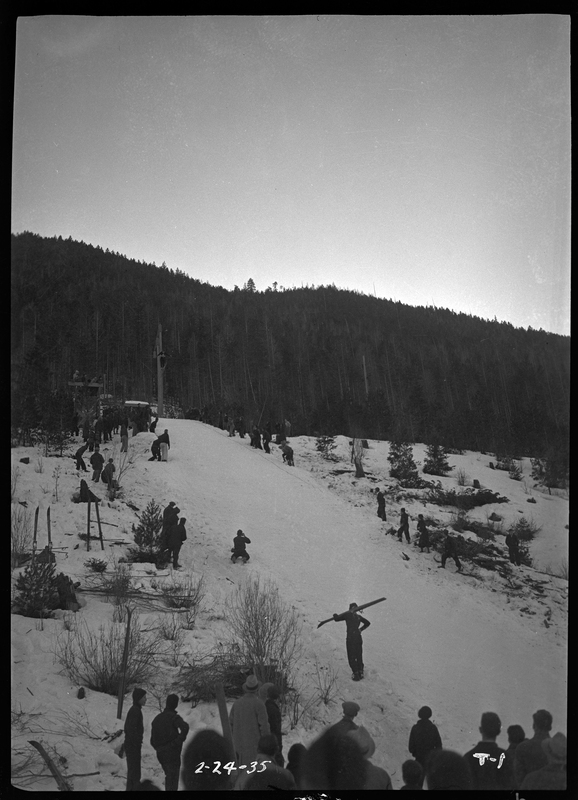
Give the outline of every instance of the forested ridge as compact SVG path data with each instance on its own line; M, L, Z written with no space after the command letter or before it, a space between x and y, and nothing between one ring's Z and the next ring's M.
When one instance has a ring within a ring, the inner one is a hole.
M24 387L31 387L31 370L41 371L47 392L66 386L76 368L82 373L105 376L108 390L120 399L151 399L155 393L155 363L152 357L158 323L163 325L163 347L168 355L164 392L184 409L193 407L242 413L248 423L291 419L293 434L338 433L390 440L431 443L515 455L544 455L552 448L567 447L569 407L569 338L433 307L415 307L329 286L256 291L252 281L231 291L188 277L185 273L132 260L113 252L79 242L25 232L11 237L11 335L13 420L17 421Z

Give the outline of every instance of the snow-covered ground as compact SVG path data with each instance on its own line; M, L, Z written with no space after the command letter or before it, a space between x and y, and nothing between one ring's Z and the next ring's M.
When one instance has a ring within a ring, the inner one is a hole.
M419 512L447 526L452 510L406 497L389 476L388 443L370 440L364 462L367 478L355 480L347 437L337 436L336 461L323 460L312 437L291 437L296 467L285 466L275 444L270 455L250 447L249 442L197 421L162 419L157 428L168 428L172 442L168 463L148 462L151 433L129 439L136 465L123 477L124 499L107 504L104 484L88 485L102 497L101 520L120 527L103 527L105 537L131 540L130 531L137 518L129 503L142 511L152 497L163 507L174 499L187 521L188 538L180 554L181 572L204 576L207 593L195 629L187 633L183 655L211 647L224 631L219 617L226 595L254 573L277 583L282 600L294 606L302 620L305 655L299 674L304 693L315 694L315 663L335 670L338 676L336 700L327 707L321 703L292 730L285 719L284 753L297 740L307 745L326 724L341 718L341 700L355 700L361 708L357 721L367 727L377 744L373 761L391 774L394 788L401 787L401 764L406 760L409 731L422 704L431 706L445 746L463 753L477 742L481 713L496 710L502 721L501 745L507 745L505 729L516 722L531 734L531 714L540 707L552 711L555 730L566 730L567 581L527 567L516 568L512 580L476 567L475 576L457 573L451 561L440 571L433 550L430 555L383 533L398 524L401 505L409 512L412 535ZM95 737L121 729L131 696L125 698L123 721L116 720L117 698L87 690L85 699L77 699L77 690L53 659L55 640L65 625L62 619L39 621L12 614L12 705L28 728L13 731L14 746L23 752L30 737L57 748L66 775L99 774L72 778L75 791L124 789L126 762L114 755L113 744L81 734L80 725L86 723ZM14 502L24 502L31 513L40 504L39 547L46 543L46 508L50 504L54 545L66 548L57 552L57 568L82 584L89 572L83 563L90 557L110 559L123 554L125 547L107 542L104 554L96 542L89 555L77 534L86 530L86 505L70 502L80 478L71 459L45 458L39 473L35 450L12 448L12 462L19 470ZM492 510L503 517L503 531L523 515L542 529L529 547L538 570L556 568L568 559L568 498L532 488L529 459L523 459L523 482L488 467L492 456L471 452L448 458L455 469L440 482L447 488L456 488L455 470L460 467L483 486L508 497L511 502L476 508L468 517L485 523ZM362 612L372 624L364 634L365 680L354 683L345 657L345 625L330 623L317 630L317 622L347 609L349 602L365 603L385 595L386 601ZM151 721L158 710L151 695L144 710L143 774L162 786L162 771L147 740ZM217 704L182 705L178 709L194 731L207 726L220 730ZM113 607L97 596L79 593L85 604L78 614L94 626L112 619ZM240 527L251 540L249 565L230 564L231 540ZM387 489L387 524L376 517L375 487ZM58 790L49 776L27 787L39 790ZM103 448L105 458L119 451L118 435ZM132 566L143 587L150 580L141 564ZM55 501L53 469L62 465ZM424 445L414 445L414 457L423 463ZM18 460L29 455L28 466Z

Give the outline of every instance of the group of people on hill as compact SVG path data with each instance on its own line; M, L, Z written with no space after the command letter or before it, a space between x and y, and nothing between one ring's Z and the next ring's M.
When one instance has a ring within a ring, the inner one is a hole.
M242 686L243 694L233 702L228 714L230 739L211 729L197 731L182 751L190 726L177 714L178 696L168 695L165 710L152 720L150 741L165 774L165 790L178 790L179 774L185 791L232 790L256 791L263 790L393 790L390 773L372 762L376 749L375 740L365 726L358 724L360 705L352 701L342 702L342 718L327 727L308 745L296 742L289 748L286 761L283 752L282 714L279 704L282 687L270 682L262 683L251 673ZM495 712L482 713L479 728L481 740L463 755L444 748L438 728L432 721L432 708L424 706L418 710L418 719L409 732L408 751L412 757L400 766L404 790L486 790L562 790L566 788L566 736L560 732L551 737L552 715L542 708L533 714L533 738L527 739L520 724L507 728L508 747L505 751L495 743L501 732L501 720ZM141 750L144 733L142 709L146 702L146 690L138 688L133 691L133 705L126 716L124 749L127 757L127 790L143 789L141 778Z
M446 530L442 553L440 568L444 568L449 557L453 560L459 573L463 570L458 555L458 551L455 539ZM510 562L517 566L521 566L521 556L518 536L515 531L510 531L505 538L505 543L508 549ZM430 538L426 523L421 512L418 516L417 527L418 536L414 544L419 547L422 554L424 550L430 554ZM403 541L403 536L409 545L411 541L409 526L409 517L404 507L400 510L400 524L397 530L398 541ZM387 521L384 489L379 488L376 493L377 501L377 515L383 522ZM392 533L397 533L394 528Z

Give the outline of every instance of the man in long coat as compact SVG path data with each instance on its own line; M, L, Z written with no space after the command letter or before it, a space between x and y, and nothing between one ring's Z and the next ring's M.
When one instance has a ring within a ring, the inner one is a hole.
M229 716L235 754L238 765L244 764L248 766L255 760L257 754L259 739L263 736L270 733L270 727L265 703L258 697L259 682L254 674L250 674L243 685L244 694L233 703Z
M167 548L169 552L169 559L172 555L173 568L177 570L180 566L178 562L178 558L182 543L187 539L185 525L186 520L184 517L179 520L178 524L173 524L169 529L167 536Z
M124 727L124 747L127 763L127 776L126 791L137 791L141 778L141 753L144 730L142 707L146 702L146 690L136 686L132 694L133 704L127 714Z
M378 505L377 510L377 514L382 521L386 521L385 498L385 496L382 490L383 489L379 489L377 493L377 501Z

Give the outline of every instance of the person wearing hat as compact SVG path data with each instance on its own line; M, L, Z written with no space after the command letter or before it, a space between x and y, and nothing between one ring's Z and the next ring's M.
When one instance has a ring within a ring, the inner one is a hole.
M352 673L352 678L356 681L361 680L364 676L363 651L363 645L361 633L370 626L370 622L361 616L357 611L357 603L351 603L348 611L341 614L333 614L334 621L345 621L346 625L346 648L348 660Z
M437 749L441 749L442 745L441 738L437 726L431 722L432 710L427 706L422 706L418 712L418 722L411 728L408 746L408 750L414 758L422 767L425 773L425 766L430 753Z
M520 788L526 790L567 790L567 739L563 733L559 732L552 737L545 738L541 742L541 747L547 759L547 764L540 768L527 774L524 779Z
M142 707L146 704L146 691L137 686L133 691L132 696L133 703L127 714L124 726L124 750L127 762L126 791L136 791L141 779L141 753L144 730Z
M239 557L243 558L243 563L246 563L250 557L246 549L246 544L252 543L248 536L247 538L241 529L239 529L233 540L233 544L231 560L234 564Z
M258 696L259 682L254 674L249 674L242 687L244 694L233 702L229 715L229 719L232 735L236 761L239 768L243 764L249 766L251 762L255 760L258 748L258 744L261 737L271 732L265 702Z
M464 755L464 759L467 763L471 773L474 790L509 790L513 788L513 774L511 760L503 749L497 745L496 740L501 731L501 722L499 716L494 712L483 712L479 728L482 738L475 746Z
M351 731L356 731L358 727L354 720L360 710L360 706L356 702L350 701L344 701L342 704L343 716L340 721L329 727L336 733L342 734L344 735Z
M189 725L180 716L176 710L179 700L178 694L168 694L165 709L152 720L150 743L156 751L157 757L165 774L165 791L178 791L179 777L181 761L181 750L189 730Z
M375 751L375 742L365 727L359 726L357 730L349 731L346 735L355 741L359 747L362 755L365 760L366 772L365 782L363 786L363 790L393 790L391 779L388 773L383 769L373 764L370 760Z

